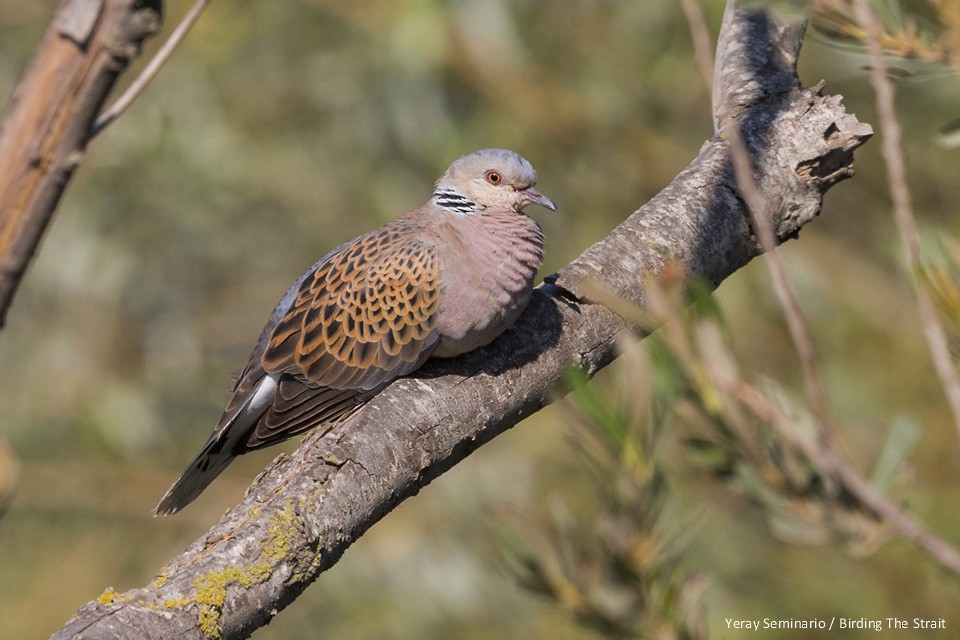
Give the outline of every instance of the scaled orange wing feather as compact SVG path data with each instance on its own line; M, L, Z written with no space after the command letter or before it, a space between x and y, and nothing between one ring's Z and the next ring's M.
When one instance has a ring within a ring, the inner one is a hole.
M261 359L265 371L272 373L291 373L317 385L339 389L369 390L410 371L426 359L439 339L435 329L440 300L438 259L430 246L397 233L391 224L378 232L362 237L332 256L303 281L291 307L274 328Z

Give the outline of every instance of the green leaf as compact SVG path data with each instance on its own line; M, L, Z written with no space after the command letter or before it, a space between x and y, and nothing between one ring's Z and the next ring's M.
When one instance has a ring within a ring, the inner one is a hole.
M890 429L883 447L876 462L872 476L872 483L881 491L888 491L895 481L902 466L912 452L920 438L922 430L921 425L916 419L904 416L898 416L893 422Z

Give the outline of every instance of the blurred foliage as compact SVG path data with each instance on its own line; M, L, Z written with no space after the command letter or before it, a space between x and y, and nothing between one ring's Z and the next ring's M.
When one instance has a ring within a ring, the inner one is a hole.
M960 70L960 4L952 0L924 0L909 2L898 0L875 0L871 3L881 24L880 45L891 55L904 61L915 60L940 63L953 66L954 70ZM851 0L812 0L813 23L817 30L838 44L845 44L857 49L864 48L865 31L854 17ZM902 71L894 74L899 77L907 77L909 73Z
M902 81L922 79L945 74L955 75L960 73L960 3L956 0L923 0L908 2L900 0L873 0L872 5L880 23L879 43L890 56L887 72L892 78ZM865 31L854 18L851 0L812 0L812 23L817 33L833 45L864 53L865 49ZM940 127L937 143L948 149L960 149L960 117L953 117ZM928 63L940 63L940 67Z
M504 546L509 566L524 589L546 596L570 612L577 622L610 638L658 638L664 640L694 640L707 638L702 595L706 585L703 575L686 575L681 563L692 537L686 523L668 524L663 512L670 495L656 450L665 411L653 411L645 379L647 372L636 344L624 343L623 380L631 380L625 398L601 391L599 384L588 384L585 374L575 369L566 376L571 395L558 403L566 422L574 427L570 440L595 496L591 510L575 517L562 497L551 502L550 519L542 524L528 518L523 529L507 529Z
M677 285L662 287L652 281L648 287L649 317L665 327L647 341L654 367L661 372L660 396L668 398L690 435L685 440L691 457L761 507L775 536L792 543L817 545L835 542L856 555L873 553L889 537L887 529L873 511L844 489L842 482L826 473L796 443L821 438L804 398L796 398L769 376L754 383L749 373L742 371L730 348L731 339L722 321L723 315L704 286L690 287L693 300L688 312L681 311L689 298ZM892 431L877 478L889 488L901 477L905 458L911 452L903 427ZM728 391L731 387L750 384L753 391L788 419L792 438L786 438Z
M709 99L694 67L688 27L676 2L665 0L402 0L296 0L284 3L213 3L179 51L133 108L92 143L0 335L0 429L18 460L19 489L0 523L0 638L48 635L108 585L121 590L149 582L166 560L208 529L280 447L242 458L187 511L169 520L149 517L152 507L207 436L225 401L229 372L241 364L280 293L313 261L333 246L424 202L436 177L454 157L480 147L508 146L528 157L541 174L538 186L561 206L559 214L536 214L547 234L546 274L565 264L667 184L711 135ZM257 638L597 638L542 598L518 589L498 564L497 522L562 503L575 524L598 514L596 484L561 434L555 411L545 411L488 445L378 524ZM887 200L886 178L877 144L857 152L857 176L829 192L822 217L781 250L813 330L824 384L857 468L890 470L896 493L936 532L960 541L960 467L956 434L923 341ZM894 540L866 560L851 559L836 546L799 547L768 536L769 510L746 488L715 481L717 468L690 460L685 442L705 434L678 412L662 424L657 448L670 480L668 515L680 522L698 512L680 569L712 576L702 596L712 637L732 637L724 617L945 617L950 630L960 625L957 589L911 545ZM956 118L960 89L948 64L913 59L897 88L907 164L927 263L950 268L940 238L960 235L957 153L936 145L943 124ZM796 402L802 386L790 340L762 265L752 264L723 284L715 295L738 366L774 381L787 402ZM876 123L865 55L817 31L805 43L799 70L807 86L823 79L863 121ZM57 4L56 0L0 0L0 95L9 98ZM932 0L900 2L902 24L933 25ZM906 467L897 455L881 465L900 424L907 444L920 433ZM597 375L599 385L631 384L633 372L620 362ZM792 453L784 476L799 487L811 477ZM167 2L167 33L190 1ZM716 31L723 3L711 0L703 4ZM925 41L947 47L946 31L931 27ZM714 429L710 440L724 456L728 446ZM602 535L579 523L585 543ZM871 638L876 632L850 630L845 638ZM901 638L930 638L930 633L907 630Z
M945 259L940 262L924 265L917 276L930 295L932 300L954 339L953 351L956 359L958 353L956 341L960 336L960 242L946 236L943 240Z

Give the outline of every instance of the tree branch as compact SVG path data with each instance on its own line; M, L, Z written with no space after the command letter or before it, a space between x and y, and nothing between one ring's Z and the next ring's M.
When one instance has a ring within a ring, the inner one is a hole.
M813 344L797 298L790 284L787 269L776 250L778 240L770 223L770 215L765 210L768 202L762 195L752 172L752 159L740 131L740 124L734 120L717 120L717 128L729 141L729 147L739 189L743 197L752 227L762 249L768 255L765 264L771 279L772 287L778 300L799 359L807 396L816 420L819 439L827 445L836 445L837 432L819 376ZM732 36L727 56L739 55L749 60L751 52L742 45L735 28L725 31ZM724 76L723 69L734 65L724 64L722 59L716 70L718 81L730 81L729 77ZM724 22L733 19L733 12L729 5L724 15ZM796 56L796 52L780 52L781 56ZM784 77L783 82L792 82L790 78ZM804 29L806 24L799 24L797 28ZM728 106L725 111L734 113ZM714 95L723 93L722 89Z
M106 110L100 115L91 127L91 138L99 134L110 124L123 114L136 99L147 87L196 23L211 0L195 0L194 4L168 38L140 74L121 96Z
M0 126L0 328L4 324L7 311L19 284L65 189L84 152L91 135L92 125L108 94L131 59L139 53L141 42L159 29L162 0L64 0L48 28Z
M640 308L645 307L644 276L677 269L715 285L761 253L738 191L727 141L718 134L668 187L538 289L517 325L488 347L454 360L433 362L417 375L395 382L343 425L323 437L309 434L294 455L278 457L251 486L243 500L205 535L168 563L150 585L123 593L109 591L80 610L54 638L96 638L247 637L298 596L322 571L332 566L359 536L397 505L486 442L546 405L563 373L571 366L594 372L616 358L616 336L632 328L610 308L590 301L588 293L599 287ZM852 154L873 132L844 111L840 99L801 88L794 69L803 29L786 26L763 14L738 12L724 26L717 57L725 65L716 84L715 122L735 118L751 157L757 188L778 243L794 236L819 213L824 191L852 173Z

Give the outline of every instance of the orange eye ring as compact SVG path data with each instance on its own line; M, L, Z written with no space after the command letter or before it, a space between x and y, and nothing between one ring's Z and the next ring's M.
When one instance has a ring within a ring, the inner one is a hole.
M487 182L492 185L496 186L500 186L503 182L502 174L494 170L489 170L485 172L484 176Z

